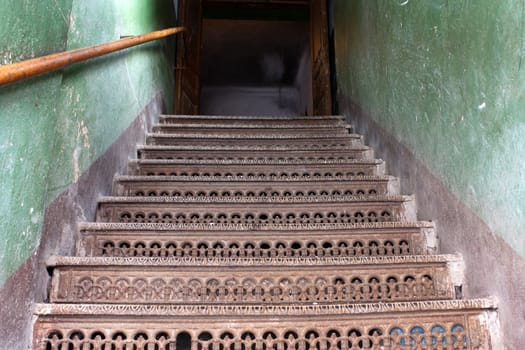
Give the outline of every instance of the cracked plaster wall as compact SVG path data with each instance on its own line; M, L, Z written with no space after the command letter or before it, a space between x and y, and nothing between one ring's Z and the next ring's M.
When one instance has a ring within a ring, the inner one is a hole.
M0 287L32 253L39 243L46 206L72 183L105 151L160 91L166 99L166 105L171 106L173 85L173 39L166 39L88 61L57 72L48 74L23 82L0 88L0 187L3 193L0 205ZM0 38L0 64L6 64L51 53L94 45L117 39L123 35L134 35L174 25L173 0L62 0L44 1L22 0L0 0Z
M508 349L520 349L525 342L525 297L525 258L525 163L522 158L525 151L525 70L523 66L525 35L525 0L496 1L488 0L428 0L334 0L336 62L340 110L387 162L390 173L400 177L403 192L416 194L420 219L437 220L442 252L461 252L465 258L467 282L464 293L468 297L495 295L500 299L500 315L505 333L504 344Z

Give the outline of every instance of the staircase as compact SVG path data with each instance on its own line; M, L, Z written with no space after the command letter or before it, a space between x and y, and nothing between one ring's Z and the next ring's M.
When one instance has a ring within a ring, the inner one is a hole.
M54 256L48 262L52 277L48 303L35 306L34 349L57 350L133 350L224 350L491 349L500 348L490 331L496 308L493 299L461 300L462 262L460 255L437 255L435 228L431 222L418 222L414 197L399 194L399 180L385 174L385 166L340 117L259 117L163 116L138 152L138 159L130 162L131 176L117 176L114 181L114 196L100 198L96 222L82 224L75 257Z

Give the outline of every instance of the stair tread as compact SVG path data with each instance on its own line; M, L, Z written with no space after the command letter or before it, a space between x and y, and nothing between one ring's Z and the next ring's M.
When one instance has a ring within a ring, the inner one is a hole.
M157 196L103 196L98 199L98 203L129 203L134 204L138 203L151 204L175 204L180 203L203 204L209 205L213 204L228 203L232 205L241 204L263 205L269 203L276 205L305 204L313 203L317 204L328 203L350 203L354 204L367 203L401 203L414 201L414 196L404 195L384 194L386 195L324 195L312 197L304 196L289 196L261 197L242 196L230 197L209 197L211 196L201 197L197 196L191 197Z
M293 124L279 123L273 122L265 124L243 121L242 123L232 124L226 124L218 122L194 123L184 123L173 121L168 122L153 124L153 130L178 129L190 132L193 130L200 132L204 130L212 132L224 132L222 131L242 132L249 131L256 132L297 133L316 131L340 131L348 133L348 130L351 129L351 125L342 123L323 124L318 123L312 124L301 124L297 123Z
M170 182L193 183L200 184L205 183L209 184L220 183L221 185L228 184L234 185L244 182L255 185L259 184L269 186L282 184L289 185L294 183L307 185L324 184L328 183L339 184L346 184L349 182L364 182L387 181L397 180L397 177L389 175L350 176L338 178L330 177L314 177L307 181L298 177L289 177L285 179L280 177L276 179L253 177L239 177L235 176L231 177L212 176L200 177L196 178L191 176L159 176L137 175L119 175L115 177L115 181L128 182Z
M207 138L250 139L254 138L259 139L301 138L313 138L318 139L322 138L345 137L351 135L347 129L339 128L307 129L271 129L253 128L247 129L225 128L221 129L205 128L194 128L185 130L184 128L164 126L162 127L154 127L152 136L163 135L176 137Z
M335 267L377 266L397 264L401 265L414 264L424 264L458 262L462 261L461 256L456 254L435 254L431 255L417 255L357 257L327 257L305 258L298 257L286 258L238 258L240 257L228 258L221 257L213 258L161 257L91 257L69 256L51 256L47 262L48 266L90 266L94 267L101 266L123 266L121 267L132 266L153 268L160 267L171 267L194 266L196 265L210 267L232 267L261 266L267 269L273 267L282 268L283 265L294 267L314 266Z
M425 312L430 318L437 315L443 315L448 312L473 312L481 310L497 310L496 298L485 298L458 300L441 300L397 302L365 303L361 304L349 303L342 303L299 305L295 304L285 305L251 305L241 304L215 305L193 304L178 305L160 304L151 305L147 304L46 304L36 303L34 309L34 314L44 316L89 316L98 317L102 316L115 317L152 317L156 319L184 317L192 316L209 318L222 317L265 318L269 317L275 320L275 316L287 316L306 317L312 315L322 318L338 316L345 318L363 317L365 315L380 317L384 315L394 318L403 314L409 314Z
M352 230L389 230L406 229L435 228L435 223L427 221L392 221L390 222L352 223L303 224L292 224L270 225L261 226L256 230L250 230L250 235L259 232L266 234L270 231L276 231L278 235L282 234L281 230L285 228L288 232L293 230L302 231L324 231L328 233L334 230L342 230L350 234ZM141 230L164 231L179 231L181 225L174 223L128 223L106 222L81 222L78 227L82 230L109 230L130 231ZM243 228L232 225L227 226L213 225L214 226L206 225L206 230L202 231L203 234L208 231L212 232L219 231L227 231L242 232Z
M355 159L333 160L312 161L308 160L295 160L291 161L269 160L253 160L247 159L243 160L215 159L208 160L208 159L197 160L185 159L180 160L178 159L134 159L130 162L141 164L204 164L221 165L225 164L230 165L234 164L237 165L265 165L265 164L286 166L291 165L320 165L318 164L327 165L356 164L382 164L384 161L380 159Z
M222 123L219 121L211 121L196 123L186 123L175 121L166 121L162 123L158 123L153 126L154 129L165 128L196 129L208 129L220 130L227 129L244 130L249 129L260 130L273 130L277 131L296 130L304 131L309 130L318 130L350 128L350 125L343 123L335 123L331 121L324 123L302 123L298 122L290 123L285 122L281 123L275 121L265 122L263 123L255 121L244 121L237 123Z
M349 133L343 136L339 135L334 136L333 134L319 135L311 135L305 136L299 133L263 135L241 135L237 136L233 135L208 135L205 133L200 133L196 132L192 133L160 133L153 132L145 134L148 137L164 138L173 139L219 139L219 140L228 139L235 140L239 142L254 140L277 140L281 141L290 140L303 140L313 142L312 140L321 139L328 139L329 141L348 140L362 140L362 135Z
M164 114L160 115L161 119L171 118L178 119L209 119L214 120L218 119L235 120L243 120L247 121L254 120L317 120L326 120L332 119L339 120L344 119L344 116L338 115L327 115L305 116L283 115L274 116L270 115L177 115Z
M209 146L203 145L197 146L175 145L152 145L146 144L138 146L138 150L153 151L203 151L215 153L223 153L229 150L225 145L220 149L214 146ZM371 150L370 146L362 145L356 145L351 148L344 148L332 150L321 149L317 150L305 150L301 148L289 150L285 153L284 152L272 149L265 149L260 153L272 153L285 154L285 155L298 153L303 154L310 154L314 155L319 154L346 154L350 150ZM253 148L246 146L238 145L240 146L231 147L231 151L246 151L252 157L258 156L252 152Z
M280 142L270 139L261 139L256 142L247 142L255 140L247 140L241 143L225 141L234 141L236 140L220 139L182 139L174 138L163 140L157 140L154 138L149 138L146 143L148 146L171 147L180 147L187 150L199 150L234 151L238 150L245 151L273 151L277 152L300 151L315 151L319 150L324 151L334 151L354 150L358 147L363 147L362 139L350 139L336 140L332 142L334 140L328 140L324 143L313 143L305 139L288 139Z

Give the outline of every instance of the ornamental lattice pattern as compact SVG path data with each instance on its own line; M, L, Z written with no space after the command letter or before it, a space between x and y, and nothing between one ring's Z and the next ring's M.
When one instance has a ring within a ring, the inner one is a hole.
M490 299L459 300L463 281L461 257L434 253L438 244L433 224L417 222L414 197L399 195L399 180L385 175L385 162L373 158L373 150L363 144L363 137L353 134L341 118L205 117L162 117L129 167L130 175L115 178L114 197L99 197L96 223L81 225L75 257L52 256L47 262L52 275L49 291L49 303L35 305L34 350L438 350L492 350L489 328L495 304Z
M303 241L296 238L292 241L256 241L252 240L246 241L180 241L176 237L168 238L142 236L132 239L119 236L111 237L100 237L96 239L96 243L86 243L89 256L153 257L174 257L211 258L220 257L229 258L233 257L246 258L301 257L305 258L338 257L380 256L408 255L422 252L422 250L413 247L411 234L403 237L389 237L383 238L369 237L358 237L354 239L328 240L318 241L310 239Z
M291 270L284 274L280 271L244 269L231 272L227 274L219 270L196 270L173 272L151 268L148 273L138 269L119 269L108 267L102 270L87 268L57 268L53 277L51 299L55 302L70 302L185 303L251 303L352 302L427 300L434 299L449 299L454 297L454 290L448 279L448 270L445 264L435 264L427 267L422 266L398 268L394 266L385 266L381 273L362 267L353 269L352 273L342 270L335 272L310 268L307 272L300 270Z
M146 350L155 349L178 350L248 350L285 350L289 349L304 350L343 350L358 349L381 350L435 349L444 350L464 350L477 348L468 337L468 332L462 322L446 322L399 324L391 321L389 325L379 324L372 324L368 326L340 327L327 328L314 326L306 328L291 327L259 329L205 329L201 331L187 330L173 330L169 328L155 330L141 329L114 329L110 331L103 328L87 330L81 328L66 330L62 329L50 330L39 340L37 349L55 350L84 349L103 350L107 349L124 350Z

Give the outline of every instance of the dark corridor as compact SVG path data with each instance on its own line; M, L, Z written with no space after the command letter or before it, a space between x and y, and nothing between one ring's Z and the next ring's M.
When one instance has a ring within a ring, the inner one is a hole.
M328 48L328 25L327 2L323 0L215 0L194 1L181 0L179 4L179 25L188 29L184 36L182 45L178 45L177 64L178 68L176 106L176 114L234 115L331 115L330 70Z

